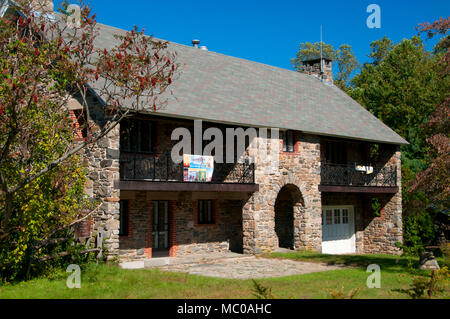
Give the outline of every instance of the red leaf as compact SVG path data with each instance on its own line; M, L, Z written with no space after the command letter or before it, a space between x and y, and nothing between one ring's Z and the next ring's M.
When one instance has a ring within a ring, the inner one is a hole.
M172 83L172 79L170 78L168 78L168 83L171 84Z
M37 97L34 93L33 98L33 102L36 103L37 103Z
M36 55L40 55L39 49L37 48L35 48L35 53Z

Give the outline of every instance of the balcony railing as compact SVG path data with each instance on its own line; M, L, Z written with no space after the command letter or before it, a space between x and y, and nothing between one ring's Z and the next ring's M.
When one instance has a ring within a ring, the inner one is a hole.
M395 166L373 166L373 170L365 171L357 171L355 164L342 165L336 164L322 163L321 172L321 185L340 186L358 186L381 187L397 187L397 170Z
M184 182L183 163L174 163L171 158L170 154L153 154L131 153L121 152L120 159L120 179L123 181L143 181L166 182ZM214 163L214 171L212 179L212 183L226 183L255 184L255 168L254 163L244 162L245 163L222 164Z

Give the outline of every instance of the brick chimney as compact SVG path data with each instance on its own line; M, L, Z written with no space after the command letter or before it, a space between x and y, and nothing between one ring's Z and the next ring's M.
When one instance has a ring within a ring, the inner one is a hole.
M47 12L45 13L53 12L54 10L54 5L52 0L31 0L31 5L34 10L40 12Z
M313 57L303 61L302 60L302 64L304 69L304 73L318 77L321 81L333 84L332 69L332 60L326 57L318 57Z

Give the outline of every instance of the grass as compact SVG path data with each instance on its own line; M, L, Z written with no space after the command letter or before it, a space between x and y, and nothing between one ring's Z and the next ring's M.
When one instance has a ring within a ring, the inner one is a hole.
M254 298L253 291L254 286L252 280L242 280L224 279L160 271L156 269L125 270L113 265L101 265L91 264L82 270L81 289L67 289L66 284L67 274L62 270L54 273L51 278L40 278L25 282L0 286L0 298L28 298L45 299L49 298L74 299L102 299L106 298L131 299L171 298L176 299L206 299L210 298L227 299ZM347 293L351 290L360 287L360 291L356 298L405 298L405 295L390 291L393 289L408 288L411 282L411 276L419 273L407 268L408 258L383 255L337 256L304 252L272 254L266 257L350 265L355 267L330 271L276 278L270 278L257 280L262 286L271 288L274 295L278 298L292 299L315 298L330 298L332 290L342 290ZM370 289L365 286L368 274L365 267L373 262L381 266L381 289ZM441 298L450 298L448 292Z

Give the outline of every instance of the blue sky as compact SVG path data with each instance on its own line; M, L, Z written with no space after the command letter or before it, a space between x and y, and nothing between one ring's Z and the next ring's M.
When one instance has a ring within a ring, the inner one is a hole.
M145 28L147 33L163 39L191 46L191 39L197 38L212 51L284 68L291 69L290 59L294 57L301 42L315 42L320 40L320 25L323 25L323 41L332 44L335 48L344 43L351 45L360 62L367 62L370 42L381 38L385 35L396 42L416 34L415 26L421 22L431 21L450 16L450 1L446 0L411 1L401 0L344 0L340 1L266 0L171 0L167 1L139 0L89 0L98 16L98 22L129 30L135 25ZM366 12L367 5L374 3L381 7L381 29L369 29L366 25L367 17L371 14ZM428 41L428 48L433 45Z

